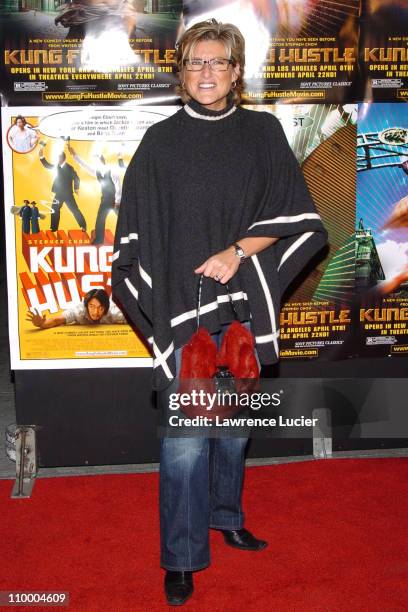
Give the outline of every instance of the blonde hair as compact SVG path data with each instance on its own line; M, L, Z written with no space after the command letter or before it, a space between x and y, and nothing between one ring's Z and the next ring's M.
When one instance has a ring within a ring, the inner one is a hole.
M182 72L184 68L184 60L191 56L195 46L199 41L206 40L210 40L221 41L224 45L228 59L232 59L232 66L240 65L240 73L235 81L235 85L232 89L234 104L239 105L244 87L245 47L245 40L239 29L234 25L229 23L225 24L215 21L217 20L213 18L195 24L185 31L176 44L176 54L175 58L177 67L177 72L180 82L176 87L176 92L181 98L183 102L188 102L191 98L187 92L181 78Z

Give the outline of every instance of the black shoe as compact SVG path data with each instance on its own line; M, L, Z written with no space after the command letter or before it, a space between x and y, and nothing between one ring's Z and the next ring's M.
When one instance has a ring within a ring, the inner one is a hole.
M183 605L192 594L194 589L193 582L192 571L175 571L167 570L165 577L165 592L168 604L171 605Z
M266 541L260 540L256 538L246 529L243 528L239 530L222 530L225 542L232 547L237 548L244 550L256 551L264 549L268 544Z

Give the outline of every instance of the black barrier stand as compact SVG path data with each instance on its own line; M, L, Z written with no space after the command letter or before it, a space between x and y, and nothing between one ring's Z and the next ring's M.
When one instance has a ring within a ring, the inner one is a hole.
M336 361L315 360L305 361L281 361L279 365L279 373L281 377L294 378L316 378L327 379L327 384L323 384L323 408L329 412L332 429L332 451L349 451L379 449L406 448L408 444L408 434L406 413L403 397L408 398L408 366L404 358L398 356L382 358L353 358ZM388 422L394 418L393 435L382 435L380 424L377 428L378 436L370 435L366 437L367 424L375 422ZM370 394L374 379L385 379L390 383L383 390L379 389L375 398ZM392 390L392 379L398 379L398 403ZM393 412L392 408L394 402L399 404L398 409ZM265 368L265 373L272 376L272 372ZM399 431L399 435L394 434Z
M95 465L110 465L157 462L159 458L159 442L156 429L159 421L155 395L151 390L151 373L149 368L127 369L107 369L15 371L16 417L18 423L29 422L40 426L37 432L38 440L38 467L48 467ZM248 457L291 456L312 453L312 439L270 439L251 440L248 450Z
M156 426L157 414L151 389L151 373L149 368L127 369L105 369L15 371L16 417L18 423L32 422L40 426L38 437L39 467L45 467L142 463L158 461L158 441L156 437Z
M28 423L38 425L38 467L51 467L93 465L108 465L157 462L159 457L159 442L156 429L159 417L155 404L155 395L151 390L151 372L149 368L125 369L103 369L15 371L15 380L17 424ZM354 359L339 361L281 361L279 365L263 369L263 375L269 378L303 378L352 379L346 400L342 393L330 388L325 397L326 407L332 412L333 434L333 450L373 449L406 447L407 439L388 438L348 439L359 420L359 407L363 405L370 383L364 379L383 378L407 378L407 366L401 358L383 359ZM248 457L275 457L313 454L313 437L307 438L272 438L251 439L248 450ZM408 378L406 396L408 398Z

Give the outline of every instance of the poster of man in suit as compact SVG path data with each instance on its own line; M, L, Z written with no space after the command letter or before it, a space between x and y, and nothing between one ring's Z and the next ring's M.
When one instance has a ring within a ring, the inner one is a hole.
M73 166L68 163L66 159L66 155L64 151L60 153L56 164L53 164L46 160L44 153L45 142L40 143L39 157L43 167L54 172L54 177L51 189L53 196L51 220L51 231L57 231L59 227L61 206L65 203L71 212L82 231L86 233L86 221L76 202L74 193L77 194L80 186L80 180L78 175Z

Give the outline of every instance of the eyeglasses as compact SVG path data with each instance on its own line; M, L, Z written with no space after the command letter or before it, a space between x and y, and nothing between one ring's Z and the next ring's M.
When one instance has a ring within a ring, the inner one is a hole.
M195 58L193 59L185 59L183 63L188 71L201 71L204 67L205 64L208 64L209 68L214 71L228 71L229 65L233 63L231 59L221 58L213 58L209 60L205 60L200 58Z

